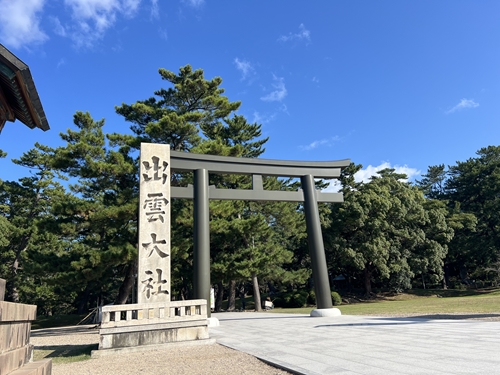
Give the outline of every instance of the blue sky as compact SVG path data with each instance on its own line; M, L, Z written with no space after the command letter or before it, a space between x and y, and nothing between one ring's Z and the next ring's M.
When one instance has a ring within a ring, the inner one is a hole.
M9 162L39 142L51 146L63 145L58 135L72 126L72 116L77 110L90 112L95 119L106 118L106 132L129 132L129 125L114 110L114 106L148 98L158 89L166 86L157 72L160 67L174 71L187 64L204 69L206 78L221 76L229 100L243 102L237 113L262 124L264 136L270 136L264 158L323 161L349 158L365 167L359 178L365 178L381 166L396 167L417 179L429 166L443 163L447 165L473 157L479 148L499 144L500 132L500 1L429 1L274 1L136 0L0 0L0 42L29 65L51 128L48 132L30 129L19 123L7 123L0 137L0 148L10 155L0 161L1 179L14 180L29 173Z

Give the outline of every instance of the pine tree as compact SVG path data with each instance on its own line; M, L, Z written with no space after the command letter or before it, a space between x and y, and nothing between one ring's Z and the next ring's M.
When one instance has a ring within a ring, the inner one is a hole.
M71 281L80 286L78 309L81 313L85 310L91 297L108 299L117 303L125 303L134 282L135 266L137 254L136 244L137 224L138 187L135 161L123 150L116 151L110 148L103 131L104 120L94 121L89 113L77 112L74 116L74 123L78 130L70 130L60 135L67 145L54 149L38 146L39 150L43 151L50 166L62 177L70 180L69 188L72 194L64 200L58 200L53 206L53 219L45 221L46 229L68 240L68 251L63 255L69 265L58 275L61 280ZM130 285L120 289L118 295L110 285Z
M29 261L27 254L30 249L37 245L43 235L40 231L39 223L50 215L53 202L64 190L61 185L54 181L54 175L50 169L45 155L37 150L31 150L21 156L20 160L13 160L17 164L29 168L33 176L22 178L18 181L1 181L0 186L0 202L1 222L5 229L4 238L0 245L0 250L3 266L1 270L3 276L8 282L8 297L15 302L28 302L19 289L30 282L26 269Z
M173 150L205 154L239 157L259 157L264 151L263 145L267 142L267 138L261 139L261 125L248 123L244 117L233 113L240 107L240 102L231 102L223 96L224 90L220 87L222 80L218 77L211 80L205 80L202 69L194 71L189 65L180 69L179 75L160 68L160 76L174 86L167 89L161 89L155 92L156 97L130 105L124 104L116 109L128 121L133 123L131 129L137 135L135 139L117 136L110 137L118 143L137 149L140 141L145 142L168 143ZM231 259L231 253L239 253L241 249L236 249L238 243L248 243L248 238L242 237L241 228L256 225L254 221L250 221L244 213L248 211L246 202L210 202L211 218L211 243L214 281L236 283L235 277L240 280L249 276L242 276L243 264L238 268ZM191 202L174 201L172 205L174 214L172 222L172 280L185 292L189 292L190 288L185 276L191 274L192 245L186 242L186 236L192 237ZM219 188L249 188L252 179L248 176L224 176L210 175L210 183ZM179 174L172 183L184 185L192 182L192 176ZM183 298L187 297L186 293L181 293Z
M162 79L174 86L154 92L156 96L143 101L138 101L131 105L123 104L116 108L117 113L123 116L127 121L132 123L131 129L137 137L128 139L131 146L138 149L141 142L169 144L174 151L187 151L201 142L200 129L205 129L218 124L220 120L227 117L239 108L241 102L231 102L223 95L224 89L220 88L222 81L221 77L216 77L211 80L205 80L203 70L199 69L194 71L189 64L180 68L179 74L163 69L158 69Z

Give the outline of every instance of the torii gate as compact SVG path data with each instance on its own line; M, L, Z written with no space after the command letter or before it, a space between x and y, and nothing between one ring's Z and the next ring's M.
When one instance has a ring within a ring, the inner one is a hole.
M304 202L309 248L317 305L317 310L313 310L311 316L320 316L331 315L327 309L332 310L332 304L326 259L325 254L317 202L342 203L343 193L324 193L315 189L315 178L331 179L338 178L342 169L351 164L349 159L325 162L310 162L228 157L172 151L170 151L170 167L172 171L194 171L194 186L182 187L171 187L171 198L183 198L194 199L194 298L210 300L210 241L209 218L209 199L229 200L277 201ZM237 189L217 189L209 184L209 173L252 175L253 189L249 190ZM302 191L269 191L263 189L262 175L284 177L301 178ZM338 311L333 315L339 315Z

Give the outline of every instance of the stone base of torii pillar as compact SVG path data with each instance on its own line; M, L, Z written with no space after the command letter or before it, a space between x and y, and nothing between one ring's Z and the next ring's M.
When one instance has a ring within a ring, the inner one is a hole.
M323 309L313 309L310 314L311 317L330 317L341 316L341 311L337 308L327 308Z

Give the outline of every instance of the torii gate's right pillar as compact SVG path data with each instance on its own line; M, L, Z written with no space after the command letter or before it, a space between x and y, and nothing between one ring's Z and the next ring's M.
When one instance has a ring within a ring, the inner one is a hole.
M315 293L317 306L318 309L329 309L333 308L328 275L328 271L322 235L318 206L316 196L316 192L314 179L312 175L301 176L301 183L304 194L304 206L309 246L309 252L311 259Z
M194 272L193 293L194 299L203 299L207 300L207 317L211 318L210 299L210 247L209 204L209 195L208 191L209 187L208 171L205 169L198 169L194 171L194 255L193 262Z

